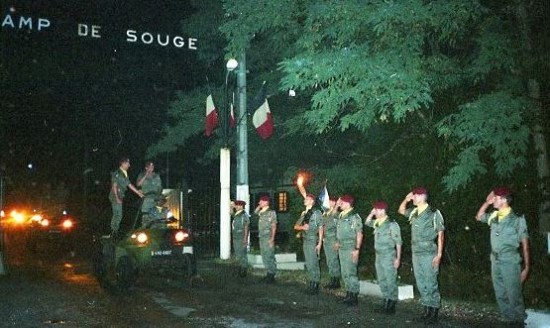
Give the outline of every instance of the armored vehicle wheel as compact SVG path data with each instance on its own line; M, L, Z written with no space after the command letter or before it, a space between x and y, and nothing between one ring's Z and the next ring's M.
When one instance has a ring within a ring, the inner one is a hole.
M187 277L192 277L196 275L197 271L196 266L196 262L195 258L193 254L185 253L187 254L183 254L182 260L184 265L183 272L186 278Z
M130 287L135 283L137 276L136 268L134 266L129 256L123 256L118 259L116 266L116 280L118 287L122 289L126 289Z

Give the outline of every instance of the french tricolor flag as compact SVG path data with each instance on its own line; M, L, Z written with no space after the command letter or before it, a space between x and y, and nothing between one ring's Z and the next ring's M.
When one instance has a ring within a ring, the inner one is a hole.
M215 107L212 99L212 95L209 95L206 100L206 121L205 134L206 136L210 136L218 125L218 114Z
M263 103L255 112L252 120L253 124L261 138L264 140L268 139L273 133L274 126L272 116L267 99L265 99Z

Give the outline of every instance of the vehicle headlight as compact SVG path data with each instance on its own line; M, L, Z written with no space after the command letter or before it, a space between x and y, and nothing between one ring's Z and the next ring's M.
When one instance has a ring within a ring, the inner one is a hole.
M16 211L12 211L11 214L12 217L15 223L20 224L24 222L25 221L25 217L23 213L20 213Z
M32 216L31 219L33 221L39 222L43 219L42 215L38 214L36 214Z
M40 221L40 225L44 226L45 227L49 226L49 220L47 219L43 219Z
M69 229L73 227L73 223L72 220L68 219L67 219L63 221L62 226L65 229Z
M189 237L189 234L186 232L182 231L178 231L175 235L175 240L178 242L180 242L184 240Z
M147 242L148 238L147 234L143 232L141 232L137 234L136 239L138 242L143 244Z

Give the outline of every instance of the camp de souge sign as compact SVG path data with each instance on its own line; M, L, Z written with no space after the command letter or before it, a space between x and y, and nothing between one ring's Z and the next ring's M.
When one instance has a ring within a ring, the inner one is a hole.
M153 45L165 47L172 47L190 50L197 50L198 38L184 37L177 35L171 35L164 33L156 33L145 31L140 31L133 29L126 29L124 36L126 42L147 45ZM13 8L10 8L9 13L3 16L1 26L2 32L11 30L16 31L20 30L35 31L39 33L52 29L55 24L49 18L18 15ZM83 38L102 39L102 26L93 24L83 23L77 23L74 28L74 33L79 37Z

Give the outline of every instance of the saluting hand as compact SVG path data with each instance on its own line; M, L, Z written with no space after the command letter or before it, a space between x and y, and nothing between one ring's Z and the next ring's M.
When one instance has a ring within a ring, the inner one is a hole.
M488 195L486 199L486 203L489 204L493 204L495 200L495 196L493 191L491 191Z

